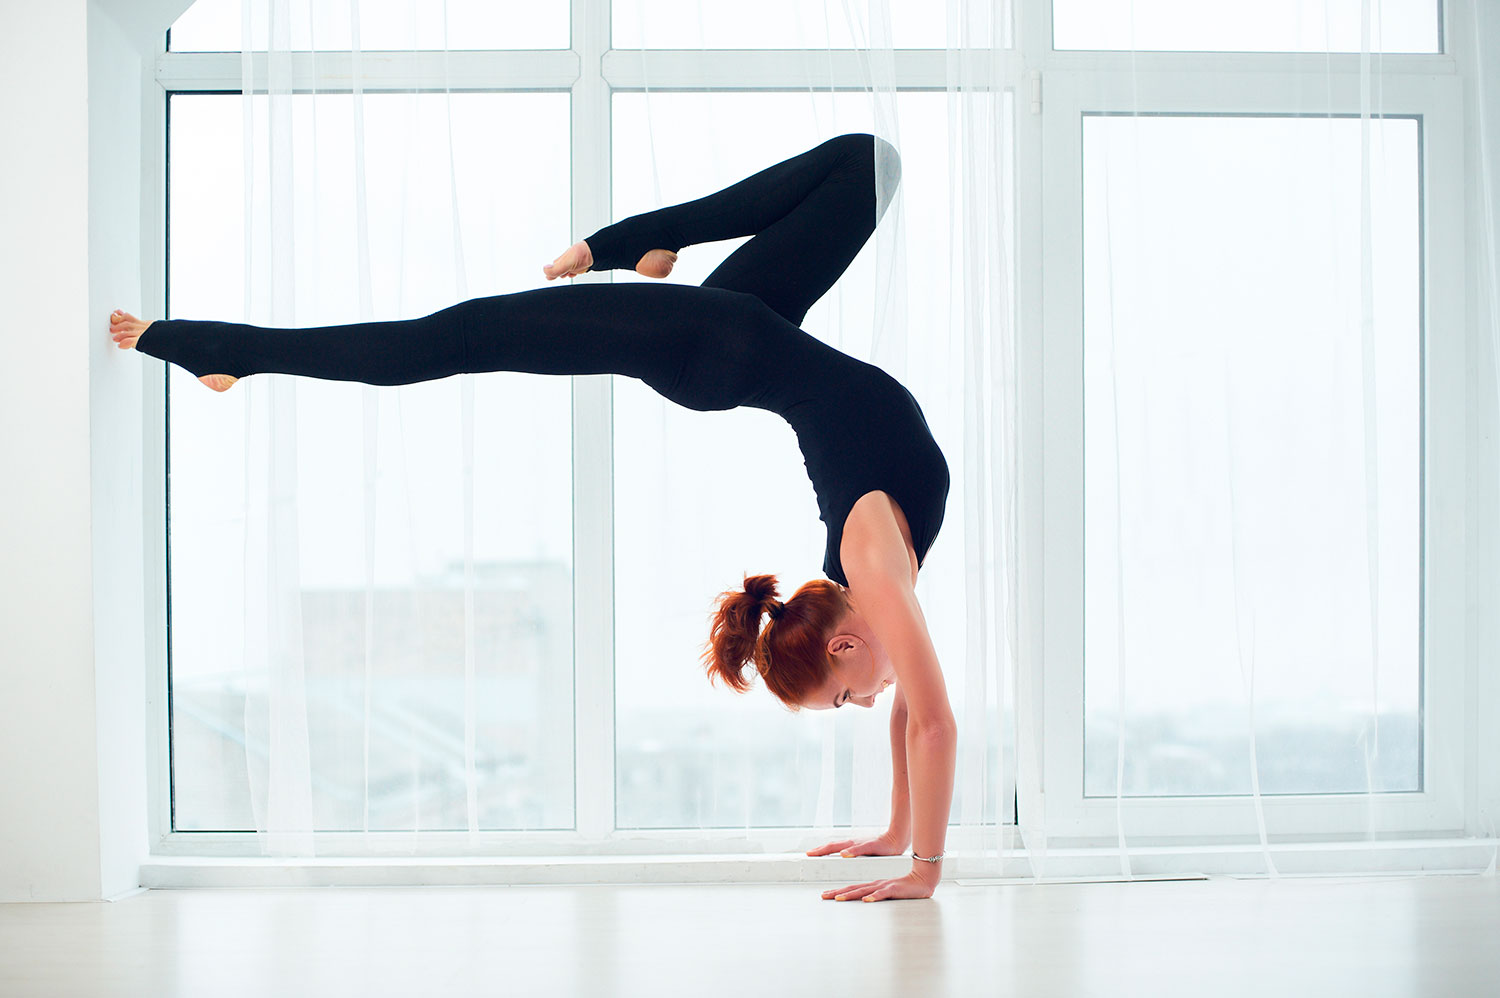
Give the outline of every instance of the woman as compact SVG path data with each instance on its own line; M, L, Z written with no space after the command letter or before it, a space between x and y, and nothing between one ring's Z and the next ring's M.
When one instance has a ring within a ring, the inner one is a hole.
M544 268L548 280L628 266L647 277L665 277L684 246L751 235L700 287L638 283L571 285L470 300L419 319L294 329L194 320L141 321L125 312L111 313L110 332L122 350L132 348L182 366L219 392L254 373L280 373L393 386L488 370L566 374L615 373L638 378L675 403L704 412L750 405L778 413L794 427L828 532L823 569L830 579L809 581L786 603L777 601L774 576L747 576L743 590L721 595L704 657L708 672L743 693L749 686L740 669L752 661L772 693L793 709L869 705L886 686L896 683L891 725L894 782L892 825L876 840L833 842L808 854L895 855L914 847L910 874L823 893L839 900L931 897L938 880L953 784L956 726L935 652L913 589L918 570L942 523L949 481L947 465L913 396L885 372L835 350L798 328L805 313L841 275L869 237L886 206L876 200L874 136L842 135L705 198L625 219L577 243ZM895 150L881 142L888 162L896 164Z

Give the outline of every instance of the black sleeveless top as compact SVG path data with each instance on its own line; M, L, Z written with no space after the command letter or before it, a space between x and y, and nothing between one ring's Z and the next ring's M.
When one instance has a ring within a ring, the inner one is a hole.
M832 581L848 586L839 555L845 521L856 501L871 491L884 491L896 501L907 519L919 567L934 542L943 521L950 482L948 465L913 394L881 368L846 355L789 323L778 323L774 334L776 379L742 403L779 413L794 429L827 531L823 570Z

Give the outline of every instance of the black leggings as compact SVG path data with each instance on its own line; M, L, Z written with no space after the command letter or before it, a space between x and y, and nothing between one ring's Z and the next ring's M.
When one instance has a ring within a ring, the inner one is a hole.
M867 133L838 136L707 197L621 220L587 238L596 270L631 269L646 252L752 235L698 288L652 282L567 285L470 300L417 319L284 329L198 320L163 320L151 325L137 344L140 351L181 365L196 375L278 373L379 385L403 385L466 373L513 371L546 374L616 373L640 378L667 397L691 408L718 409L746 403L747 378L772 378L775 372L734 370L715 347L725 330L773 321L761 303L794 327L845 270L872 232L886 205L876 205L875 138ZM895 151L886 145L883 159L897 166Z

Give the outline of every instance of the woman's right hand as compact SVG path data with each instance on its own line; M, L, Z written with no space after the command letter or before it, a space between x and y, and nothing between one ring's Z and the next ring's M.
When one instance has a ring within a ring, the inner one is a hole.
M888 831L877 838L865 840L846 840L833 842L807 852L807 856L825 856L836 852L845 858L870 855L877 856L899 855L905 852L909 843L904 840L899 840Z

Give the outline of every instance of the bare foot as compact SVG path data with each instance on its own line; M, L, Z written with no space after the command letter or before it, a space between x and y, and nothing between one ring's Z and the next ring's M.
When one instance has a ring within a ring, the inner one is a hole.
M587 272L593 265L592 254L585 241L580 241L567 249L551 265L544 265L544 273L549 280L578 276ZM655 278L664 278L671 272L677 258L676 252L663 249L653 249L644 255L635 267L636 271L644 276Z
M636 266L636 272L648 277L657 278L664 278L670 273L677 258L677 253L664 249L653 249L643 256Z
M548 280L578 276L588 271L592 267L593 257L585 241L579 241L559 255L551 265L544 265L544 273Z
M116 310L110 314L110 332L119 349L134 349L138 341L152 323L151 321L143 321L126 312ZM225 374L211 374L200 377L198 380L219 393L227 390L239 379Z

